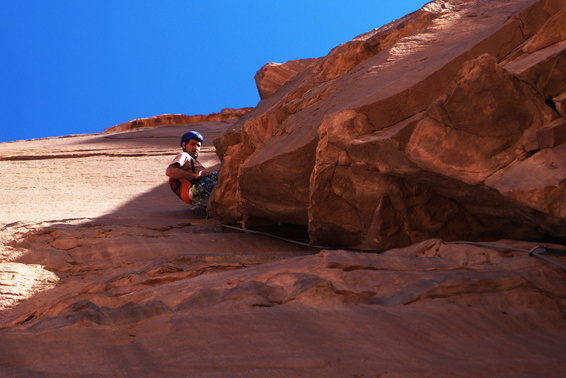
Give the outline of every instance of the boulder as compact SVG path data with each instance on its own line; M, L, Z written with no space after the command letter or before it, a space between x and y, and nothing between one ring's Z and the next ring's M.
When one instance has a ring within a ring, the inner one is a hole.
M283 63L267 63L256 73L255 78L256 85L261 99L269 97L283 85L297 74L315 63L318 59L303 59L301 60L294 60Z
M299 72L214 142L222 163L220 182L211 199L211 213L224 222L247 226L290 224L307 226L311 243L365 249L381 249L407 245L431 238L481 240L503 237L526 239L566 238L565 220L560 203L564 202L563 185L562 163L562 117L559 111L565 89L563 22L565 2L557 0L487 1L450 1L434 1L400 20L360 36L340 46ZM521 172L532 173L542 174L541 180L517 180Z

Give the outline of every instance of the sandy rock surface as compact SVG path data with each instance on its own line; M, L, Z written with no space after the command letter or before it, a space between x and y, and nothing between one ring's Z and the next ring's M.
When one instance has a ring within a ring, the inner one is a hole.
M523 252L535 246L531 243L504 240L495 244L512 249L446 243L437 239L380 254L306 247L260 234L233 232L215 220L198 217L169 191L164 174L165 167L178 151L178 137L190 128L202 132L206 139L200 160L209 167L219 167L211 140L234 125L227 121L111 134L85 135L0 144L1 241L0 274L0 376L306 376L466 376L561 377L566 371L564 352L566 345L566 274L563 269ZM566 263L566 257L551 256L556 262Z

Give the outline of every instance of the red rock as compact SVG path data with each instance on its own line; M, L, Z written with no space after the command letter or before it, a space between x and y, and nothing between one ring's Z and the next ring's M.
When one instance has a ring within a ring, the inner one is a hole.
M414 129L405 149L407 156L422 169L444 175L473 185L480 184L487 178L528 152L539 149L536 137L536 132L554 120L558 116L545 102L545 98L529 85L507 72L497 64L497 60L487 54L464 65L461 72L447 90L446 95L442 97L429 108L422 119Z
M522 51L521 37L535 35L563 1L492 1L434 1L424 7L435 14L425 31L403 38L335 79L322 84L313 79L313 66L299 72L240 121L204 122L188 126L204 134L205 142L199 160L216 171L221 165L215 153L223 160L217 210L222 215L207 219L196 216L169 189L163 169L179 150L178 139L188 125L175 125L122 132L0 143L0 196L0 376L174 376L542 376L560 376L565 369L566 338L564 269L566 257L526 241L500 239L508 235L529 238L537 226L546 235L560 235L565 215L564 196L566 144L562 143L563 118L554 109L559 109L563 83L545 83L543 77L559 77L560 70L548 69L561 58L560 42L530 54ZM382 253L317 248L247 232L234 232L220 223L224 218L253 222L308 222L313 240L363 248L384 246ZM437 155L429 140L446 133L438 142L453 154L470 154L474 160ZM456 235L468 239L493 238L493 243L448 243ZM352 54L340 65L320 72L332 76L352 63ZM566 247L544 241L546 246L562 250ZM216 152L210 141L221 136ZM484 134L490 143L478 143Z
M305 59L301 60L294 60L282 64L274 63L268 63L265 65L256 73L255 78L257 88L261 99L269 97L283 85L299 73L311 66L318 60L316 59Z
M531 53L538 51L555 44L566 40L566 11L559 2L549 2L548 6L545 10L552 15L529 41L525 45L522 49L524 52Z
M503 235L510 238L566 237L566 220L559 217L554 205L544 204L544 197L555 203L563 199L559 190L551 196L539 196L537 204L521 200L506 189L499 193L493 177L500 177L541 148L540 140L551 123L560 117L554 100L565 92L562 31L563 1L526 0L517 2L479 1L431 3L399 21L358 37L334 49L314 66L301 71L270 97L265 99L244 119L215 143L222 162L220 183L211 200L211 211L224 222L239 222L246 226L289 223L308 226L311 243L360 248L379 249L411 244L429 238L486 240ZM536 190L555 191L545 184ZM550 213L536 213L551 208Z
M566 92L553 99L554 102L558 112L564 117L566 117Z
M212 122L236 119L241 117L251 110L252 108L233 109L227 108L218 113L214 113L207 115L197 115L167 114L146 118L136 119L105 129L105 132L116 132L132 130L143 128L170 125L186 124L204 122Z
M545 127L538 130L536 134L538 143L538 149L547 148L553 148L558 146L566 142L566 119L562 118L555 121L549 125Z

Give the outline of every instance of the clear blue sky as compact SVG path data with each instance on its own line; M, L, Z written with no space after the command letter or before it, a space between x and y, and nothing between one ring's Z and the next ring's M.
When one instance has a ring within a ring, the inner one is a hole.
M101 132L106 128L133 119L171 113L194 115L219 112L223 108L255 107L259 100L254 79L255 72L266 63L325 56L331 49L363 33L382 26L419 8L428 1L422 0L384 1L380 0L311 0L261 1L123 0L0 0L0 49L2 56L0 75L1 94L0 103L0 142L44 137Z

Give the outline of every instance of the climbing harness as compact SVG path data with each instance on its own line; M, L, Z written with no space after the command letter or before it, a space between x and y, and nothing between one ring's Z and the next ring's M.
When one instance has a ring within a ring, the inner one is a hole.
M218 180L217 172L214 172L209 175L211 176L201 177L196 179L194 184L189 189L191 199L193 207L191 209L195 214L209 218L209 213L208 215L207 209L209 198L214 187Z
M516 251L525 252L530 256L534 256L540 259L560 267L566 270L566 266L560 263L546 257L542 254L549 254L566 255L566 250L559 249L547 247L548 246L538 245L533 248L529 250L520 248L504 246L497 245L485 243L470 242L462 241L456 241L454 242L450 242L447 244L464 244L477 246L491 248L496 248Z
M196 196L205 197L209 197L214 187L218 180L217 172L213 172L208 176L204 177L200 177L196 179L194 184L191 189L192 193Z

